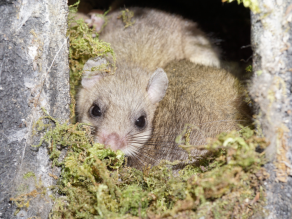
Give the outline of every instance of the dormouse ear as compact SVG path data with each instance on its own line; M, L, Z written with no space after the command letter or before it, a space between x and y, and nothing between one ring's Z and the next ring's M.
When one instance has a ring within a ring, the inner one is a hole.
M148 96L150 100L153 104L155 104L162 100L165 95L168 85L168 78L166 74L163 69L159 68L158 68L152 75L149 80L146 91L147 89Z
M104 25L105 19L103 15L103 13L99 13L93 10L89 13L90 17L90 19L86 19L85 21L89 26L94 28L94 29L98 34L102 29L102 28Z
M85 64L83 68L83 72L84 71L81 83L84 88L88 88L93 86L97 81L103 77L103 75L101 71L99 70L102 66L102 65L106 66L107 62L105 58L96 57L88 60Z

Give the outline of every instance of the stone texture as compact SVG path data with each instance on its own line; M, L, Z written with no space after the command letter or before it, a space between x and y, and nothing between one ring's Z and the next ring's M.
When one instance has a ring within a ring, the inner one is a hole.
M267 218L275 218L288 219L292 218L292 153L292 100L291 96L292 66L292 1L290 0L258 0L259 2L261 13L251 15L252 19L252 45L254 54L253 61L253 67L255 74L253 80L253 84L250 92L258 108L259 114L258 118L261 124L263 135L269 140L270 145L266 152L270 162L265 166L271 177L265 182L267 194L267 208L270 213Z
M38 182L39 178L44 186L54 185L55 181L48 173L58 175L59 169L51 168L46 146L36 149L30 146L39 142L40 135L32 136L32 127L34 123L42 114L41 107L45 108L52 116L65 123L69 118L69 106L70 102L69 87L68 46L66 37L68 8L66 0L0 0L0 218L28 218L34 216L47 219L52 203L48 197L38 197L33 200L27 211L21 211L14 217L15 206L11 205L10 198L31 191L35 190L35 182L32 178L24 180L23 175L28 172L34 172Z

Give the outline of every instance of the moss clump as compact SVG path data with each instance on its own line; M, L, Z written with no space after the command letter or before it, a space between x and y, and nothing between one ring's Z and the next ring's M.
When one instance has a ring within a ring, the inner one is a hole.
M214 152L212 156L207 158L198 166L189 165L176 174L172 173L172 166L179 164L179 160L175 162L162 161L157 167L146 167L141 171L124 165L124 156L121 151L114 152L100 144L94 143L90 135L91 131L89 127L83 124L68 125L59 123L48 115L44 119L53 119L55 126L45 126L40 120L36 126L41 131L43 127L47 130L42 139L48 144L54 163L62 167L61 176L55 189L59 194L52 211L51 218L163 218L184 217L199 218L203 216L207 218L249 218L257 211L261 211L261 207L264 203L264 196L260 181L268 177L261 165L265 162L263 155L256 152L256 147L266 147L264 139L255 136L253 131L248 128L243 128L238 132L223 133L214 139L210 139L208 145L204 147ZM63 162L58 162L58 155L62 147L70 147Z
M243 4L245 7L249 7L251 10L252 11L255 13L259 13L260 11L259 7L258 0L237 0L238 4L243 3ZM232 2L235 0L222 0L222 2Z
M35 173L33 172L26 172L28 173L24 174L23 178L26 179L27 179L31 177L35 177Z
M75 102L76 88L80 83L81 78L83 73L82 69L87 60L93 57L107 56L110 55L113 60L112 67L114 70L115 64L115 55L109 43L104 42L99 39L97 34L86 24L84 20L80 19L76 20L75 18L75 14L80 1L69 7L68 28L67 34L70 42L69 53L70 80L70 92L72 101L71 106L72 118L73 118L72 122L74 122L75 112Z
M252 66L250 65L248 66L247 66L245 70L247 71L245 72L252 72Z
M126 28L133 25L134 23L135 25L135 21L133 20L132 20L134 16L134 12L129 10L130 9L126 9L121 11L121 15L117 18L119 19L123 19L122 20L125 25L124 28Z

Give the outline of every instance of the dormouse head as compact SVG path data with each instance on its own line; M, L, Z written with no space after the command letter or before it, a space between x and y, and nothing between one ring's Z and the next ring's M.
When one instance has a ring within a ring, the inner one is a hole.
M160 68L153 72L149 72L132 64L124 62L117 63L117 71L112 75L100 71L90 71L94 68L96 69L102 64L106 64L106 59L96 58L88 61L84 67L85 74L82 79L82 87L78 95L77 106L79 121L85 123L91 124L95 129L94 137L96 142L101 143L114 150L122 150L127 156L134 156L138 151L147 141L150 137L152 132L152 122L157 105L165 95L168 84L168 79L166 73Z

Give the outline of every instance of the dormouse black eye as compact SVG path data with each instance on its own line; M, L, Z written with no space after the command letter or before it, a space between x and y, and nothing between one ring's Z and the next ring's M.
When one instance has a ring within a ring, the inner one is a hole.
M135 125L139 128L144 128L145 124L146 124L146 120L145 116L141 116L135 121Z
M95 117L99 117L103 114L102 113L99 106L98 105L94 105L91 109L91 115Z

